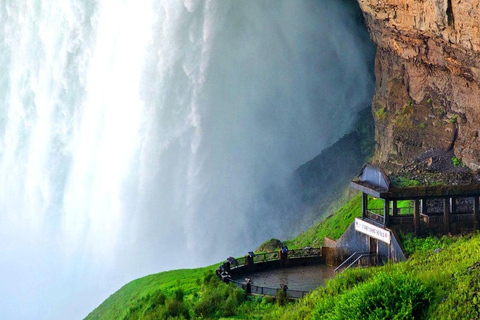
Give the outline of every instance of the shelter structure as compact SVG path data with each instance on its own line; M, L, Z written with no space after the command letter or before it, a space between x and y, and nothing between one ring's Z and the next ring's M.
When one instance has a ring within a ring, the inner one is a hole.
M406 232L414 232L418 234L427 233L458 233L468 231L478 230L480 226L479 199L480 195L480 184L456 185L436 184L428 186L393 184L382 168L367 163L362 169L358 177L351 182L352 187L362 192L362 218L358 219L359 231L363 227L359 224L365 224L364 229L377 233L388 229Z

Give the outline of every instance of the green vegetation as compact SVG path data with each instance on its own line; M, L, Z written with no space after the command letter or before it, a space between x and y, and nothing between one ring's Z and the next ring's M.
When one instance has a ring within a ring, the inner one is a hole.
M462 163L460 159L458 157L454 156L453 158L452 156L452 162L454 166L455 167L460 166Z
M456 167L460 166L462 167L466 167L466 166L462 161L461 159L455 156L452 157L452 162L455 168Z
M457 123L458 117L459 116L456 115L452 116L453 117L449 119L450 123L455 124Z
M380 120L385 120L386 114L386 109L387 108L383 107L379 109L375 112L375 114L377 119Z
M159 308L162 313L166 308L168 312L173 313L177 311L182 313L184 307L189 308L189 304L196 292L197 295L201 284L200 279L204 278L206 273L212 273L216 266L210 266L210 267L187 270L176 270L147 276L133 281L129 283L107 299L86 318L89 319L135 319L141 315L145 317L151 312L156 315ZM182 301L179 301L180 295L183 295Z
M307 231L292 239L284 242L288 247L297 247L299 248L307 246L319 247L323 245L323 241L326 236L332 239L338 239L345 231L354 220L355 217L361 216L361 195L359 193L343 206L339 208L335 214L320 222L315 225Z
M411 187L420 186L421 184L419 181L405 177L399 176L391 176L393 177L389 177L389 178L391 182L394 187Z
M419 238L409 234L401 236L404 247L410 258L406 262L379 267L352 269L342 273L297 302L287 302L285 297L280 294L277 298L256 296L245 297L244 292L234 286L221 283L213 274L214 266L197 269L169 271L145 277L131 282L110 297L89 315L86 319L202 319L231 317L245 319L430 319L476 319L480 317L480 234L456 237L435 237ZM319 246L325 236L337 239L361 211L361 197L357 195L339 209L335 215L318 224L298 237L284 242L291 247ZM383 201L372 199L369 203L374 207L381 207ZM407 202L398 204L409 206Z
M258 252L273 252L279 250L284 244L280 240L276 239L271 239L262 243L255 251Z
M408 126L412 125L410 119L414 112L413 103L411 100L410 102L395 112L395 124L398 126Z
M406 241L413 254L407 262L395 264L388 264L382 267L350 270L338 275L327 283L326 287L319 288L297 303L273 310L270 318L289 319L473 319L480 316L480 298L478 294L480 286L480 235L475 236L416 239L408 235Z
M424 124L423 122L419 124L419 127L422 129L426 128L425 127L425 122Z

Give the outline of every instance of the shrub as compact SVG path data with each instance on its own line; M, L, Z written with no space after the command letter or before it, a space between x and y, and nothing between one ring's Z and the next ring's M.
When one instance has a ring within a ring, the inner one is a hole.
M262 304L270 304L274 303L274 298L270 296L264 296L262 300Z
M277 305L282 306L284 306L285 305L287 301L287 297L285 291L281 290L278 290L277 293L276 297L276 301Z
M190 317L187 306L182 302L175 299L172 299L167 301L166 306L165 316L168 318L178 317L182 317L186 319L189 319Z
M458 157L454 156L453 158L452 156L452 162L455 168L456 167L458 166L461 165L461 161Z
M175 292L175 300L180 301L178 302L182 302L184 298L184 293L182 289L177 289Z
M384 319L388 318L397 319L413 319L420 318L429 305L431 297L431 292L412 274L389 274L382 272L370 281L358 286L347 292L335 306L335 310L336 318L345 319Z
M375 114L378 120L384 120L386 116L386 109L387 108L383 107L379 109L375 112Z

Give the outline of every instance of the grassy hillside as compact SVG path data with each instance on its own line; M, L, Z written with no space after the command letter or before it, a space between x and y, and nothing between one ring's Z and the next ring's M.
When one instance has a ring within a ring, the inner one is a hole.
M324 220L316 224L311 228L305 232L290 240L285 241L286 246L299 248L307 246L311 246L318 247L322 246L324 238L327 237L337 240L354 220L355 217L361 216L361 206L362 202L361 198L361 194L358 194L345 204L338 209L335 213Z
M147 276L130 282L108 298L101 305L88 315L87 319L127 319L138 318L132 315L136 314L139 309L145 309L154 305L159 301L163 301L163 305L170 299L174 297L176 292L182 291L185 301L191 299L198 290L200 286L199 282L204 278L206 274L213 273L216 266L211 266L203 268L178 270L164 272Z
M480 315L479 293L480 289L480 236L477 234L472 236L417 239L410 237L405 240L405 245L411 249L414 253L407 262L387 265L382 267L351 270L339 275L334 279L328 282L326 287L318 289L298 303L273 312L268 317L283 319L383 319L477 319Z
M404 236L404 248L412 254L407 262L371 268L348 270L329 281L325 287L319 288L300 301L286 304L284 300L275 301L268 297L245 297L240 289L221 283L213 274L214 266L197 269L169 271L145 277L129 283L114 294L89 315L86 319L112 319L223 318L227 317L257 319L461 319L475 319L480 317L480 234L468 236L418 239L410 235ZM286 242L292 247L318 244L325 236L337 239L360 212L361 200L357 195L338 210L335 215L319 223L303 234Z
M169 271L144 277L131 282L123 287L107 299L86 318L90 320L97 319L147 319L154 315L158 317L167 316L181 315L184 309L189 310L190 316L195 316L195 307L203 296L209 295L212 290L211 286L216 281L209 281L216 265L205 268ZM361 196L356 196L345 205L339 208L336 214L324 221L319 223L309 230L294 239L286 242L291 248L298 247L320 245L324 237L338 238L361 211ZM262 315L267 310L274 309L268 298L239 303L235 311L237 315L249 316L258 309ZM178 312L168 312L168 301L175 301L175 293L181 289L183 293L182 305L178 307ZM225 316L232 312L224 312L225 306L218 301L210 302L220 309L216 316ZM222 296L217 299L226 301L229 296L235 294L226 289L224 284L216 284L224 291ZM214 317L214 311L209 315Z

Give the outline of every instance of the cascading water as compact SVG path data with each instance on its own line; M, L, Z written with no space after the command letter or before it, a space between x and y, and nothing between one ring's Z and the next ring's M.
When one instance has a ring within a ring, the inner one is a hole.
M372 92L371 62L373 50L365 30L356 19L358 8L346 0L288 1L102 0L0 0L0 308L3 319L74 319L84 316L116 289L133 278L163 270L218 262L227 255L245 252L283 227L274 221L248 214L256 193L272 185L280 185L295 168L313 157L348 131L355 112L368 105ZM262 230L272 230L260 238L250 236L261 225Z

